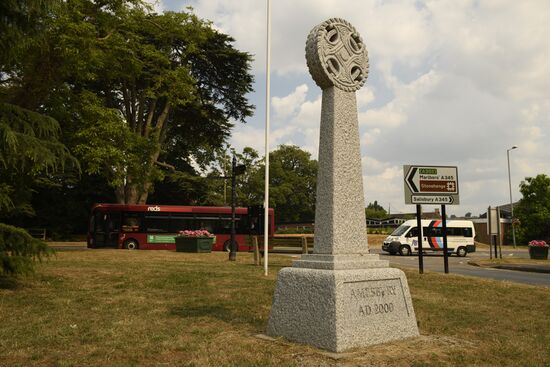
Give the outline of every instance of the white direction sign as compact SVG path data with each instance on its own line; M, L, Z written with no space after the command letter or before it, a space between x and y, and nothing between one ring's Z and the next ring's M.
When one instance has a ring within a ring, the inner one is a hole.
M445 205L459 205L459 192L457 167L453 166L432 166L404 165L405 199L405 204L422 204Z

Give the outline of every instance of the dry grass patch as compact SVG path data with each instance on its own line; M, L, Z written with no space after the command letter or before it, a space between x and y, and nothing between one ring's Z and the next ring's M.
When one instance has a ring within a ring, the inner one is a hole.
M469 263L480 266L487 266L489 267L494 266L511 264L516 265L543 265L550 266L550 260L527 259L521 258L505 258L501 259L481 259L477 260L469 261Z
M227 253L193 254L157 251L92 250L58 252L57 256L39 266L34 276L16 281L0 280L0 366L343 366L438 366L445 365L544 366L550 358L549 344L550 318L546 317L550 306L550 289L433 273L419 274L406 270L422 337L356 350L336 360L314 348L282 341L270 342L258 339L255 335L264 332L269 314L277 271L291 262L289 257L270 256L270 276L263 277L263 268L252 266L252 255L239 253L237 262L227 262Z
M369 246L370 248L381 249L384 240L388 237L387 235L373 234L368 234L368 240Z

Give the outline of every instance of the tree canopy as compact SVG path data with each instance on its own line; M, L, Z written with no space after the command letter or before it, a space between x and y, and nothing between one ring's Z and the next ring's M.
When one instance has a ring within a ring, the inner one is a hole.
M382 219L387 217L387 213L385 209L375 200L374 203L369 203L366 209L365 210L365 214L367 218L376 219Z
M59 140L60 134L59 124L52 118L28 109L23 105L11 102L10 88L17 83L15 78L20 65L20 56L30 49L34 39L41 29L41 19L46 13L53 1L15 0L8 0L0 3L0 45L3 50L0 57L0 220L19 215L32 215L34 211L31 202L32 193L38 186L50 183L54 175L60 172L67 166L78 167L77 163L68 150ZM30 272L33 268L33 260L51 253L46 244L33 238L22 229L0 223L0 274L17 274Z
M183 183L182 176L199 183L195 167L208 165L229 137L231 127L252 114L253 108L246 96L252 89L253 78L250 73L251 56L234 48L232 38L214 29L209 21L200 19L190 11L155 13L147 2L139 0L8 0L0 3L0 42L3 49L0 58L0 218L11 223L30 223L23 218L37 212L48 225L63 226L63 218L70 221L74 217L81 221L77 228L85 227L85 216L94 198L107 198L106 188L111 187L113 200L123 203L145 203L156 182L163 181L168 166L171 180ZM22 256L40 256L40 248L27 241L26 249L37 249L38 253L21 252ZM4 246L1 251L16 251ZM15 227L3 227L6 233Z
M5 93L11 101L46 113L60 122L65 144L79 159L86 174L100 176L114 189L118 203L144 203L157 181L163 178L162 164L174 167L192 173L191 162L211 159L213 150L222 146L227 139L234 121L242 121L254 111L246 98L253 80L249 72L251 56L234 48L232 38L213 29L210 22L200 19L190 12L166 12L162 14L153 13L146 3L140 1L108 0L100 1L77 0L58 4L52 16L45 19L39 42L21 56L17 65L8 72L10 80Z
M185 204L214 205L230 205L231 191L230 180L222 177L231 177L231 162L234 154L237 159L238 165L245 165L246 171L236 179L236 197L238 206L263 205L264 199L265 157L260 157L257 151L249 147L245 147L242 152L237 152L229 146L215 151L216 159L205 169L207 173L202 177L193 176L180 173L168 174L169 180L178 180L179 185L160 186L152 196L156 202L165 203L173 203L176 196L179 200L183 199ZM270 206L276 210L275 218L277 222L313 222L315 214L315 206L316 184L318 165L317 161L312 159L310 153L292 145L282 145L270 153ZM181 188L174 191L177 186Z
M281 222L310 222L314 220L315 214L316 182L317 183L318 162L311 159L311 154L293 145L280 145L278 149L270 153L270 203L277 211L276 215ZM262 169L262 179L264 174Z
M517 232L520 242L525 244L531 240L544 240L550 244L550 178L544 174L540 174L535 177L527 177L520 185L520 191L523 196L522 198L514 209L515 216L520 220L520 225Z

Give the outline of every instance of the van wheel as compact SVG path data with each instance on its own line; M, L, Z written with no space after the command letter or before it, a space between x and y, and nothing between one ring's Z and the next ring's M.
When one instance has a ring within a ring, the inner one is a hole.
M391 251L390 250L389 255L392 256L396 255L396 252L395 251Z
M231 242L232 241L229 240L225 241L223 247L224 251L229 252L231 252ZM235 241L236 247L236 251L238 251L238 243L239 242Z
M457 256L461 257L465 257L467 254L468 253L466 248L464 247L459 247L457 250Z
M411 250L409 246L403 245L404 246L400 246L399 251L400 255L404 256L408 256L411 255Z
M124 248L130 250L132 250L139 249L139 245L137 241L132 239L124 242Z

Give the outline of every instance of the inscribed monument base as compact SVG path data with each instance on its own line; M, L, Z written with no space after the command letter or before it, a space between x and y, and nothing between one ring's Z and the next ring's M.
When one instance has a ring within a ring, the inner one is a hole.
M360 347L417 336L419 335L416 319L405 274L401 270L392 268L381 268L338 270L329 270L294 267L283 268L279 273L267 330L267 334L274 337L281 336L295 342L311 345L334 352L342 352L351 348Z

